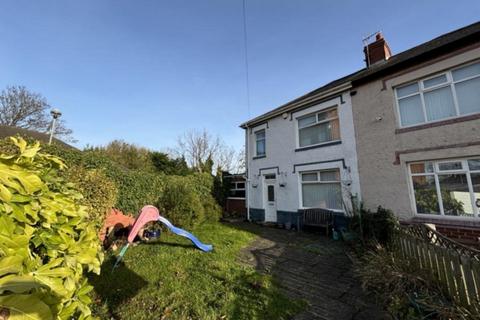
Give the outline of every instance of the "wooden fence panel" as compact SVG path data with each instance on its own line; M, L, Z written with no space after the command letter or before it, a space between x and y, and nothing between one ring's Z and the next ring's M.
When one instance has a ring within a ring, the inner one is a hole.
M426 226L421 225L412 230L412 227L405 228L399 233L394 241L394 255L399 258L405 259L417 268L429 273L453 300L466 307L470 307L479 308L480 296L480 251L463 246L443 236Z

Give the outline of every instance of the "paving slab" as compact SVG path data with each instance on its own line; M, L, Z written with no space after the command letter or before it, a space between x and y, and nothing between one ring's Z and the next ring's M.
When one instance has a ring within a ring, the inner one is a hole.
M352 262L346 253L349 249L340 241L334 241L320 234L290 231L243 222L236 222L233 226L258 234L257 239L248 247L242 250L239 256L240 262L255 267L257 271L272 275L276 280L285 294L293 299L301 299L306 301L308 306L304 311L292 318L296 320L344 320L360 320L367 319L371 320L390 319L387 313L377 306L361 288L359 281L354 276Z

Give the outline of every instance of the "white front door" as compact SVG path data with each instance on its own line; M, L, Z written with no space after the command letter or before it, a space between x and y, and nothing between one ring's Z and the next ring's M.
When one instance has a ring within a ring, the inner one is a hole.
M275 181L271 181L265 180L264 188L264 197L265 221L268 222L276 222L277 220L276 196L276 185Z

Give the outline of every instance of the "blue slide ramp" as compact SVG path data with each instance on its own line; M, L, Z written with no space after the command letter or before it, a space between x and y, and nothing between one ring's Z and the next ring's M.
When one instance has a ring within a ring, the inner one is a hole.
M195 236L188 232L180 228L174 226L170 221L165 218L161 216L160 215L159 220L159 221L163 223L171 232L177 235L182 236L189 239L196 247L205 252L208 252L214 249L212 245L205 244L198 240Z

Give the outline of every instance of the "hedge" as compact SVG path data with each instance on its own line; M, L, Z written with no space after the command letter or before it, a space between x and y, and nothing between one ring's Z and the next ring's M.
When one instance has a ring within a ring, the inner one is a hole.
M221 209L212 195L214 181L212 175L205 173L195 173L184 176L168 175L142 170L130 170L113 161L105 153L94 149L83 151L67 149L57 146L44 146L47 151L65 159L68 166L80 166L90 170L99 170L116 185L118 192L114 206L124 212L135 214L145 205L150 204L159 207L164 215L180 226L189 227L207 220L218 220L221 215Z

